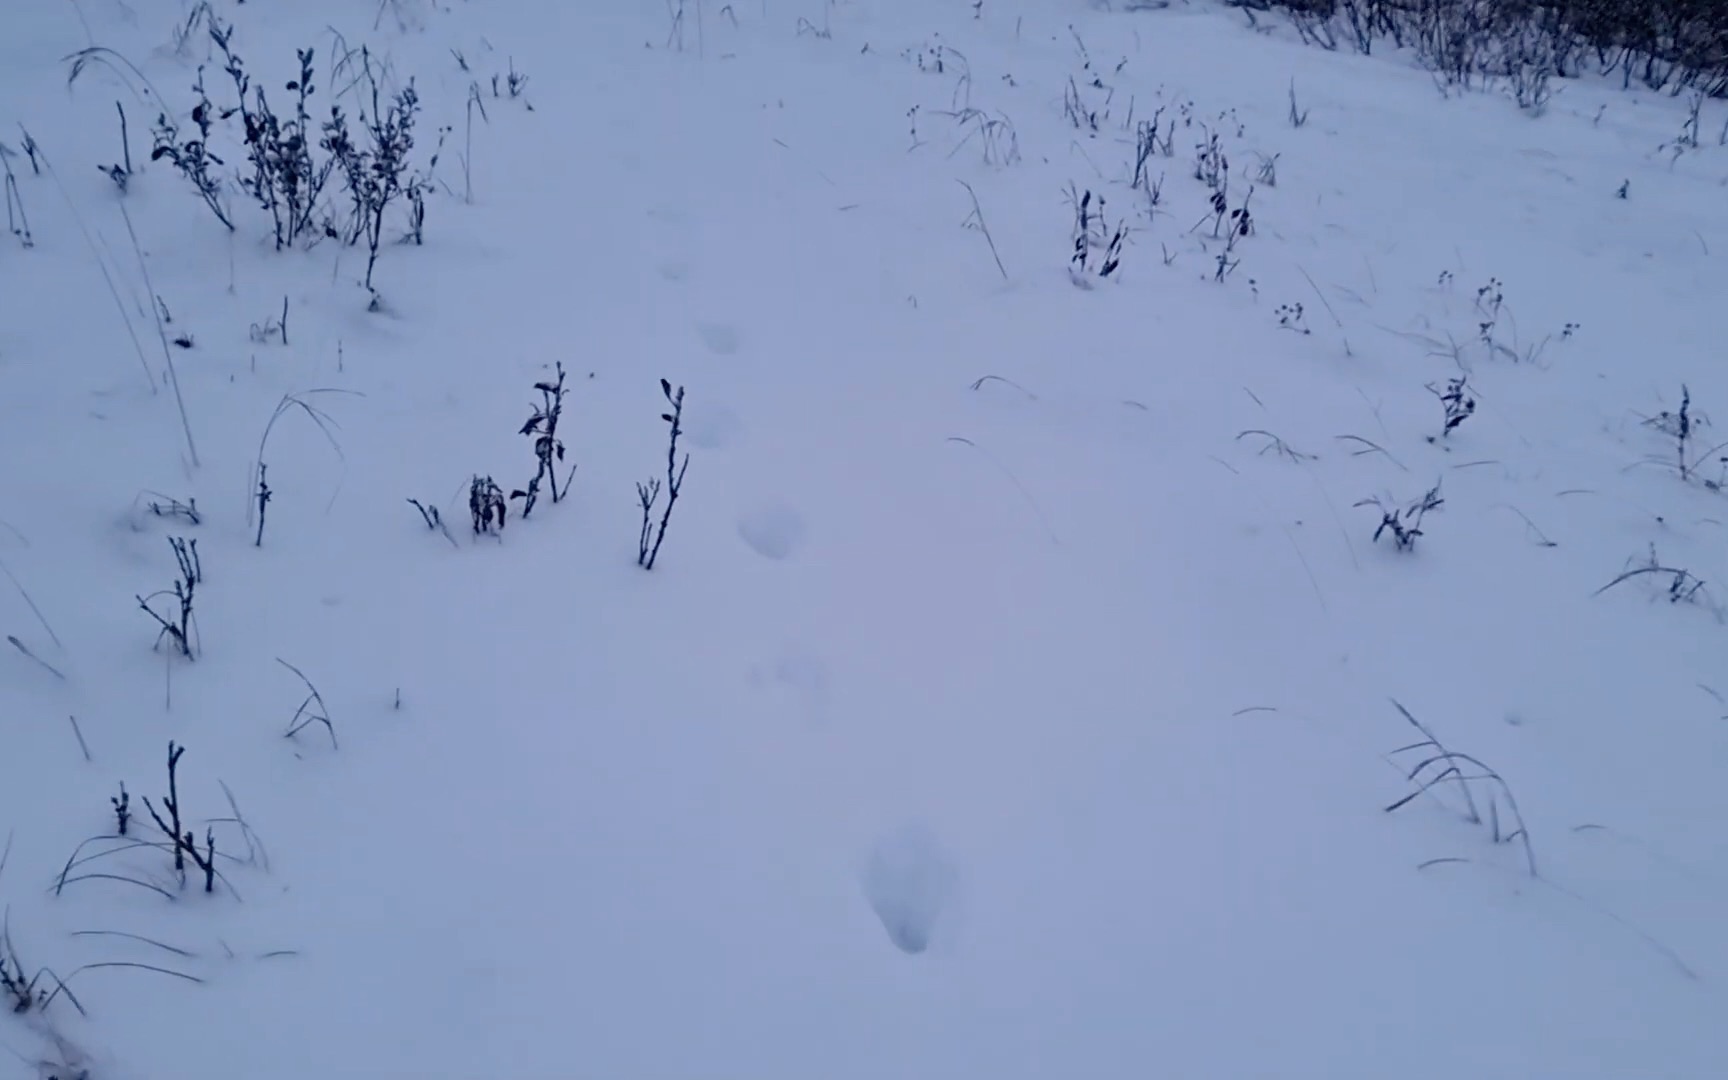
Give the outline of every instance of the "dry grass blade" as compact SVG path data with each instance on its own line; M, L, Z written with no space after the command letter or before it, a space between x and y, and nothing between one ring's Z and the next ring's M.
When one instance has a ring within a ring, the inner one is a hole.
M345 455L334 433L341 427L330 415L317 407L309 400L315 395L345 395L364 397L361 392L337 388L314 388L294 394L285 394L275 407L262 433L257 455L252 465L249 481L247 500L248 509L247 524L249 529L255 522L259 474L273 429L279 420L297 410L313 422L337 456L339 461L346 463Z
M1280 456L1296 463L1318 459L1317 455L1296 450L1280 437L1264 429L1248 429L1239 433L1235 440L1239 441L1251 436L1266 440L1256 453L1263 455L1269 452L1275 452Z
M201 978L193 975L139 962L121 961L106 961L84 965L74 970L67 978L69 979L84 971L109 968L126 968L144 970L175 977L199 984L206 982Z
M1409 471L1396 457L1379 445L1363 437L1352 435L1337 435L1335 439L1359 444L1366 448L1352 451L1352 455L1357 457L1375 453L1382 454L1395 465L1403 471Z
M1011 482L1037 517L1053 546L1061 546L1061 542L1043 509L1014 473L982 447L969 438L958 436L950 436L944 441L968 446L988 461Z
M333 749L339 749L333 725L328 715L328 709L318 689L300 669L278 657L277 662L297 676L306 687L308 694L297 709L284 736L291 739L309 725L320 722L324 725L331 740Z
M127 932L108 930L80 930L71 932L73 937L113 937L147 944L184 958L196 959L195 953L145 936Z
M7 635L7 641L19 652L28 659L34 662L62 681L66 681L66 676L52 665L38 657L19 639L14 635Z
M1511 511L1523 520L1538 546L1549 548L1558 547L1557 543L1551 540L1524 512L1508 503L1495 503L1494 507L1502 507Z
M1305 269L1298 267L1299 271L1310 286L1315 295L1319 299L1338 328L1342 329L1344 325L1325 295Z
M103 835L88 838L75 847L57 878L54 892L57 897L69 881L71 871L91 861L143 847L159 850L171 850L168 845L144 840L126 838L113 835ZM85 848L100 841L116 841L119 845L92 855L83 855Z
M151 305L170 385L181 421L191 463L194 468L201 467L177 373L163 319L161 305ZM147 263L125 202L120 200L117 205L125 223L145 286L151 296L159 296L151 281Z
M994 375L984 375L970 384L970 389L978 392L987 382L1001 382L1018 390L1030 400L1038 400L1037 396L1016 382L1005 377Z
M75 715L69 715L69 721L84 757L86 763L92 762L93 758Z
M986 240L996 265L1004 281L1010 280L987 225L975 190L965 180L957 180L968 193L973 207L973 213L967 220L967 224L976 226Z
M45 1008L63 993L79 1012L81 1016L88 1018L88 1012L79 1000L71 991L64 980L51 969L42 967L30 981L30 986L33 990L37 982L45 975L53 980L56 988L53 992L42 999L40 1008Z
M55 980L56 989L44 998L42 1005L44 1009L63 993L79 1010L82 1015L88 1015L69 988L68 981L85 971L109 968L124 968L142 970L173 977L197 984L203 984L205 980L193 975L145 963L124 961L108 961L84 965L74 970L64 979L44 969Z
M1687 603L1702 607L1720 622L1728 619L1728 610L1724 610L1716 601L1704 579L1684 568L1665 565L1659 557L1653 543L1645 558L1635 566L1628 561L1629 568L1593 593L1592 597L1598 596L1626 581L1647 575L1665 576L1668 581L1663 593L1670 604Z
M166 108L165 101L148 77L124 55L108 47L92 46L64 56L61 62L69 64L67 87L69 91L85 71L95 68L105 69L116 76L141 104L160 110ZM145 88L142 94L132 81L133 77ZM155 99L153 103L147 99L146 94Z
M1437 865L1460 863L1467 863L1472 860L1460 857L1441 857L1430 859L1418 864L1417 870L1424 870Z
M1399 702L1393 699L1392 703L1404 718L1425 737L1422 741L1404 746L1393 752L1393 756L1421 748L1431 748L1444 753L1445 749L1435 734L1417 719ZM1469 820L1474 824L1480 824L1481 818L1468 784L1460 782L1460 786L1467 805ZM1406 799L1386 809L1390 811L1410 800Z
M131 884L149 890L171 901L176 899L174 894L158 885L122 875L103 873L91 873L63 879L60 883L61 887L79 882L95 880L111 880Z
M124 323L135 354L146 375L146 380L153 395L158 389L132 319L108 265L76 203L42 148L38 145L34 154L34 160L40 161L42 168L54 183L97 264L109 293Z
M223 792L233 815L231 819L214 818L211 823L233 823L239 828L248 848L248 861L254 862L267 873L271 865L265 844L245 819L231 790L225 782L219 779L218 783Z
M64 646L40 609L28 592L3 559L0 559L0 573L4 573L15 589L54 643L56 647L64 650Z
M1608 583L1593 592L1591 596L1597 596L1632 578L1653 573L1672 575L1677 578L1690 577L1690 572L1682 569L1656 565L1647 565L1623 572Z
M1418 750L1432 750L1407 772L1406 778L1417 783L1416 789L1384 808L1384 812L1394 812L1448 780L1453 781L1464 795L1471 824L1483 824L1483 819L1471 787L1472 782L1490 785L1487 797L1488 822L1494 844L1520 842L1530 877L1540 877L1528 830L1510 786L1495 770L1472 755L1453 751L1444 746L1433 732L1414 717L1401 703L1393 699L1392 704L1425 738L1402 748L1394 754ZM1500 814L1503 802L1510 817L1512 829L1503 831ZM1476 771L1467 773L1464 766Z

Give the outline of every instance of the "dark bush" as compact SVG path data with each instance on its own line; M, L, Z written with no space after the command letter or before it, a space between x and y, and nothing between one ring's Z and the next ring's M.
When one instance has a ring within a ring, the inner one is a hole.
M1638 84L1677 95L1690 90L1717 98L1728 97L1728 0L1296 0L1237 0L1247 10L1277 10L1288 17L1305 40L1333 49L1345 43L1366 54L1378 47L1413 48L1423 63L1452 85L1479 85L1500 79L1574 78L1584 74L1618 75L1623 86Z

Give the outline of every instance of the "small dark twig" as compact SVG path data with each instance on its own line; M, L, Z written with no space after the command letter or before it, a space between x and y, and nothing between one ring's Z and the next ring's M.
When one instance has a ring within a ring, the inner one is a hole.
M118 99L115 103L119 116L123 153L123 161L122 165L125 175L130 177L134 172L130 151L128 128L127 120L122 103Z
M680 494L684 477L690 460L687 452L680 465L677 456L677 441L682 432L681 421L685 389L681 386L674 392L669 380L661 379L661 388L673 411L661 415L662 419L669 424L669 441L666 480L663 490L658 479L637 485L644 517L640 538L638 565L647 570L653 570L667 529L673 508ZM666 491L667 497L652 546L648 546L649 516L660 490Z
M62 681L66 681L66 676L55 667L34 654L21 640L14 635L7 635L8 642L23 655Z
M425 504L414 498L410 498L406 501L417 509L429 530L438 531L455 547L459 546L447 527L437 506Z
M188 660L195 658L193 614L196 586L202 582L202 574L196 539L168 538L176 559L179 575L170 590L160 590L148 597L140 596L135 597L139 606L159 624L160 628L156 643L157 648L164 637L171 639L180 653ZM151 607L151 601L163 596L173 596L177 602L177 609L172 616L164 616Z
M69 720L86 762L88 763L93 760L91 753L79 726L75 715L69 715Z
M174 846L175 869L184 884L185 876L185 861L189 858L204 875L206 893L212 893L217 875L215 859L216 855L213 829L207 829L204 851L199 850L194 835L190 829L182 831L182 814L177 788L177 766L186 749L170 741L168 758L169 792L163 804L169 815L169 822L165 821L147 797L143 799L146 808L159 829L170 838Z
M261 461L258 466L255 496L257 512L257 530L255 540L255 547L261 547L265 527L267 507L272 497L272 492L266 480L267 464Z
M507 504L503 491L490 476L484 477L476 475L471 478L469 486L469 507L471 514L474 535L501 533L506 524Z
M986 240L994 261L1004 281L1009 281L1009 276L1005 268L983 215L980 203L974 189L965 180L957 180L968 193L974 210L962 223L964 228L976 228Z
M523 499L522 518L528 518L537 501L540 485L543 480L549 483L553 504L558 503L567 493L577 466L572 465L563 490L558 485L556 475L557 467L564 460L565 446L558 434L558 426L561 419L563 400L567 392L564 385L566 374L560 361L555 367L556 381L539 381L533 387L541 394L542 400L518 434L532 437L537 467L537 472L526 488L513 491L509 499Z

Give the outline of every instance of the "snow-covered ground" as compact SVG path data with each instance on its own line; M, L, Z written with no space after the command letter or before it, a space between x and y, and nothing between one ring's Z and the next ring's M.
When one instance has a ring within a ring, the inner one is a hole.
M367 108L355 50L422 98L415 169L448 127L419 247L393 208L369 312L363 245L275 252L268 215L237 189L239 116L215 122L232 235L150 143L159 92L184 133L198 64L218 107L234 90L187 3L28 0L0 15L0 136L35 246L0 234L0 616L6 965L53 996L0 1022L0 1076L113 1080L409 1078L1714 1077L1728 1058L1728 687L1722 442L1728 418L1720 301L1728 292L1728 106L1705 104L1698 147L1675 152L1685 101L1575 82L1537 119L1494 92L1446 96L1406 58L1324 53L1209 3L1127 13L1076 0L689 0L545 0L219 0L235 48L285 111L298 48L314 48L313 118ZM570 497L476 538L465 505L472 474L523 487L536 468L522 425L561 362ZM637 482L666 473L665 379L687 391L679 450L690 466L655 569L637 569ZM178 658L136 600L174 585L171 536L197 540L196 659ZM190 864L184 886L143 799L162 813L172 739L184 820L217 840L217 891ZM1072 185L1130 226L1115 274L1075 272ZM1251 210L1226 275L1195 153L1213 131L1230 166L1225 210ZM1478 821L1454 781L1387 812L1441 769L1393 699L1458 755ZM1137 126L1155 119L1171 147L1148 162L1161 206L1132 187ZM1439 486L1411 551L1375 525ZM1462 374L1475 411L1445 435L1440 391ZM308 690L315 684L329 720L285 737ZM134 169L123 194L104 170L121 160L119 100ZM253 492L260 456L272 494L259 546ZM410 498L441 508L451 539L425 527ZM1674 422L1688 388L1687 476ZM111 836L125 783L130 840ZM199 521L151 512L195 499Z

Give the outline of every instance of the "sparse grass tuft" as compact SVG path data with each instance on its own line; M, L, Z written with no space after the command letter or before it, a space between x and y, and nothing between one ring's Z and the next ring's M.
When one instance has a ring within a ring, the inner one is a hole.
M164 638L169 639L180 654L188 660L194 659L198 649L194 610L196 588L203 580L196 539L188 540L177 538L168 538L177 563L178 575L171 588L136 598L139 607L161 627L154 646L159 648ZM172 597L175 603L166 615L152 606L161 599Z
M210 146L216 109L209 99L201 66L191 89L197 97L189 116L196 130L196 137L184 135L176 123L164 112L159 114L153 129L154 142L151 161L167 160L186 179L202 202L230 233L235 229L220 170L226 166L224 160L213 152Z
M328 708L319 690L301 670L281 658L277 658L277 662L296 676L304 686L306 694L294 713L284 734L285 738L292 739L311 724L318 723L324 725L334 750L339 748Z
M1443 408L1443 427L1439 436L1428 436L1428 441L1432 443L1449 436L1453 430L1473 416L1477 405L1474 397L1470 395L1466 376L1462 375L1447 381L1443 389L1431 383L1426 387L1439 401Z
M510 500L523 500L521 517L527 519L537 502L542 481L549 485L552 501L555 505L566 495L577 466L572 464L562 490L557 481L556 473L565 456L565 445L558 433L564 398L567 393L565 386L566 374L560 361L555 368L556 380L536 382L533 389L540 393L542 399L518 434L531 437L538 470L526 488L512 491Z
M8 218L8 230L26 250L34 247L34 239L10 159L15 156L15 152L5 143L0 143L0 172L4 179L4 193Z
M1627 581L1650 575L1667 580L1661 595L1671 603L1685 603L1698 605L1709 611L1720 621L1723 617L1723 612L1708 590L1705 581L1687 569L1666 565L1658 556L1653 543L1643 560L1629 563L1629 567L1591 595L1598 596Z
M1392 704L1406 720L1424 736L1422 740L1396 749L1390 754L1402 765L1412 757L1416 758L1415 764L1406 768L1406 778L1416 785L1413 791L1384 808L1385 812L1394 812L1448 782L1462 795L1464 816L1472 825L1489 825L1493 844L1520 842L1528 872L1533 877L1539 876L1533 848L1527 827L1509 785L1497 772L1473 756L1452 751L1427 727L1395 699Z
M1683 384L1679 407L1672 411L1664 409L1654 416L1642 418L1642 424L1674 441L1673 458L1652 458L1650 463L1674 468L1683 482L1697 481L1710 491L1721 491L1728 482L1728 457L1722 453L1728 446L1728 441L1698 449L1698 432L1712 423L1707 415L1694 409L1688 386ZM1716 477L1702 476L1700 470L1710 463L1717 467Z
M1101 195L1095 197L1090 189L1080 192L1070 183L1067 194L1075 216L1070 262L1070 278L1077 285L1090 289L1092 278L1107 279L1119 270L1127 229L1126 222L1119 220L1112 227L1107 216L1106 199Z
M1292 128L1301 128L1305 126L1309 117L1309 111L1299 106L1294 80L1293 77L1289 85L1288 99L1289 103L1288 118Z
M476 474L470 478L468 506L470 510L474 535L499 535L505 527L507 514L507 501L503 491L490 476L482 477Z
M265 481L268 445L276 424L290 414L298 413L310 419L341 462L346 460L341 445L335 436L340 424L314 402L328 395L343 395L362 396L356 391L334 388L315 388L295 393L285 394L274 408L262 431L257 454L252 463L251 476L251 495L248 508L247 525L256 527L256 545L261 546L264 524L264 510L271 498L271 492Z
M356 140L340 106L333 106L330 118L324 123L321 146L332 156L344 179L350 201L350 220L344 234L349 245L365 240L368 256L363 286L373 294L373 309L379 305L373 282L376 263L384 240L387 214L391 207L405 200L415 207L417 220L421 215L426 184L412 171L409 159L415 144L415 125L420 110L419 97L411 80L393 94L385 95L368 49L361 47L362 84L369 93L370 111L360 113L362 142Z
M297 49L298 75L285 86L294 97L293 112L286 117L279 116L269 103L264 86L253 82L232 45L233 29L211 18L210 37L222 54L226 72L235 86L238 113L244 127L244 142L252 173L241 176L241 186L271 216L276 250L283 250L304 237L314 236L322 193L337 163L333 154L319 161L314 158L315 136L308 103L315 90L312 48Z
M1352 505L1357 507L1372 506L1381 512L1382 518L1372 537L1373 542L1379 542L1383 536L1389 536L1398 551L1413 551L1417 540L1424 535L1422 525L1426 515L1444 505L1439 481L1419 498L1403 506L1391 505L1377 496L1361 500Z

